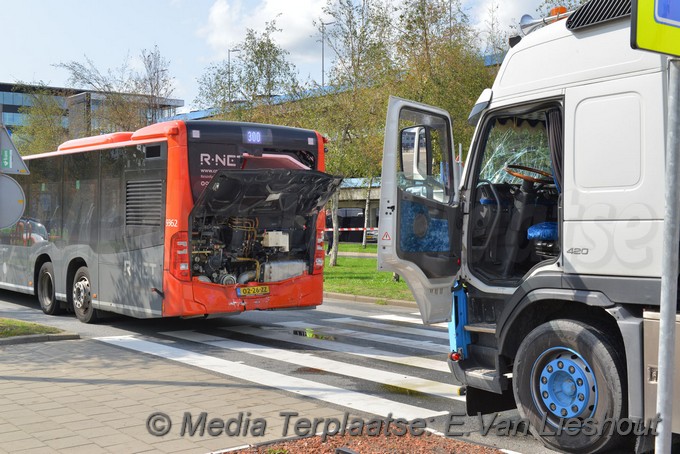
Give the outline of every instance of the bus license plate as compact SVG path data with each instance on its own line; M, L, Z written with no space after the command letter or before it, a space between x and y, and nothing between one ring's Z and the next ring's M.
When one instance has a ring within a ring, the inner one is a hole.
M236 289L238 296L250 296L265 295L270 293L270 289L269 286L253 286L251 287L241 287Z

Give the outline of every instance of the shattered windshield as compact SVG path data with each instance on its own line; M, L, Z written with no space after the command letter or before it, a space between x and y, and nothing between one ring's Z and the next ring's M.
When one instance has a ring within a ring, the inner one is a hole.
M551 172L550 154L547 134L544 118L532 119L527 119L516 117L502 117L496 119L491 126L486 143L483 162L479 178L494 183L506 183L517 184L522 183L519 179L507 173L504 169L509 165L518 165Z

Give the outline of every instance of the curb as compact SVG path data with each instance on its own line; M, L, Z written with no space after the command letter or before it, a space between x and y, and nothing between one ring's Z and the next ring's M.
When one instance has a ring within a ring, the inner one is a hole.
M415 301L400 300L388 299L364 296L329 292L323 292L323 297L353 302L367 303L378 304L413 308L417 308L417 305Z
M356 252L338 252L338 256L341 257L345 257L366 258L376 258L377 260L377 255L376 253Z
M75 340L81 338L79 334L73 333L59 333L57 334L42 334L18 336L8 338L0 339L0 346L6 345L25 344L29 343L46 342L65 340Z

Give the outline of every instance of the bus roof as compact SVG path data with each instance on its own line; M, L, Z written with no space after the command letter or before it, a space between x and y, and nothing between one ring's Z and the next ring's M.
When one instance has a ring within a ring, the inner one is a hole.
M133 133L131 132L117 132L115 133L105 134L97 136L88 137L70 140L62 144L58 147L58 151L62 151L98 145L108 144L129 141Z
M62 151L106 145L134 140L141 140L155 138L165 138L169 135L175 135L179 133L179 126L181 122L177 121L169 121L167 122L153 124L142 128L134 132L119 132L70 140L64 143L58 147L58 151Z

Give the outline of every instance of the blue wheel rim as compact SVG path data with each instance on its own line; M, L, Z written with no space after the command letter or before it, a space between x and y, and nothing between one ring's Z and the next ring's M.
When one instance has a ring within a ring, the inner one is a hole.
M593 416L597 407L598 395L597 381L593 369L581 355L572 349L564 347L554 347L544 351L534 362L531 373L531 386L533 401L546 416L546 420L554 426L560 425L560 418L572 418L587 419Z

